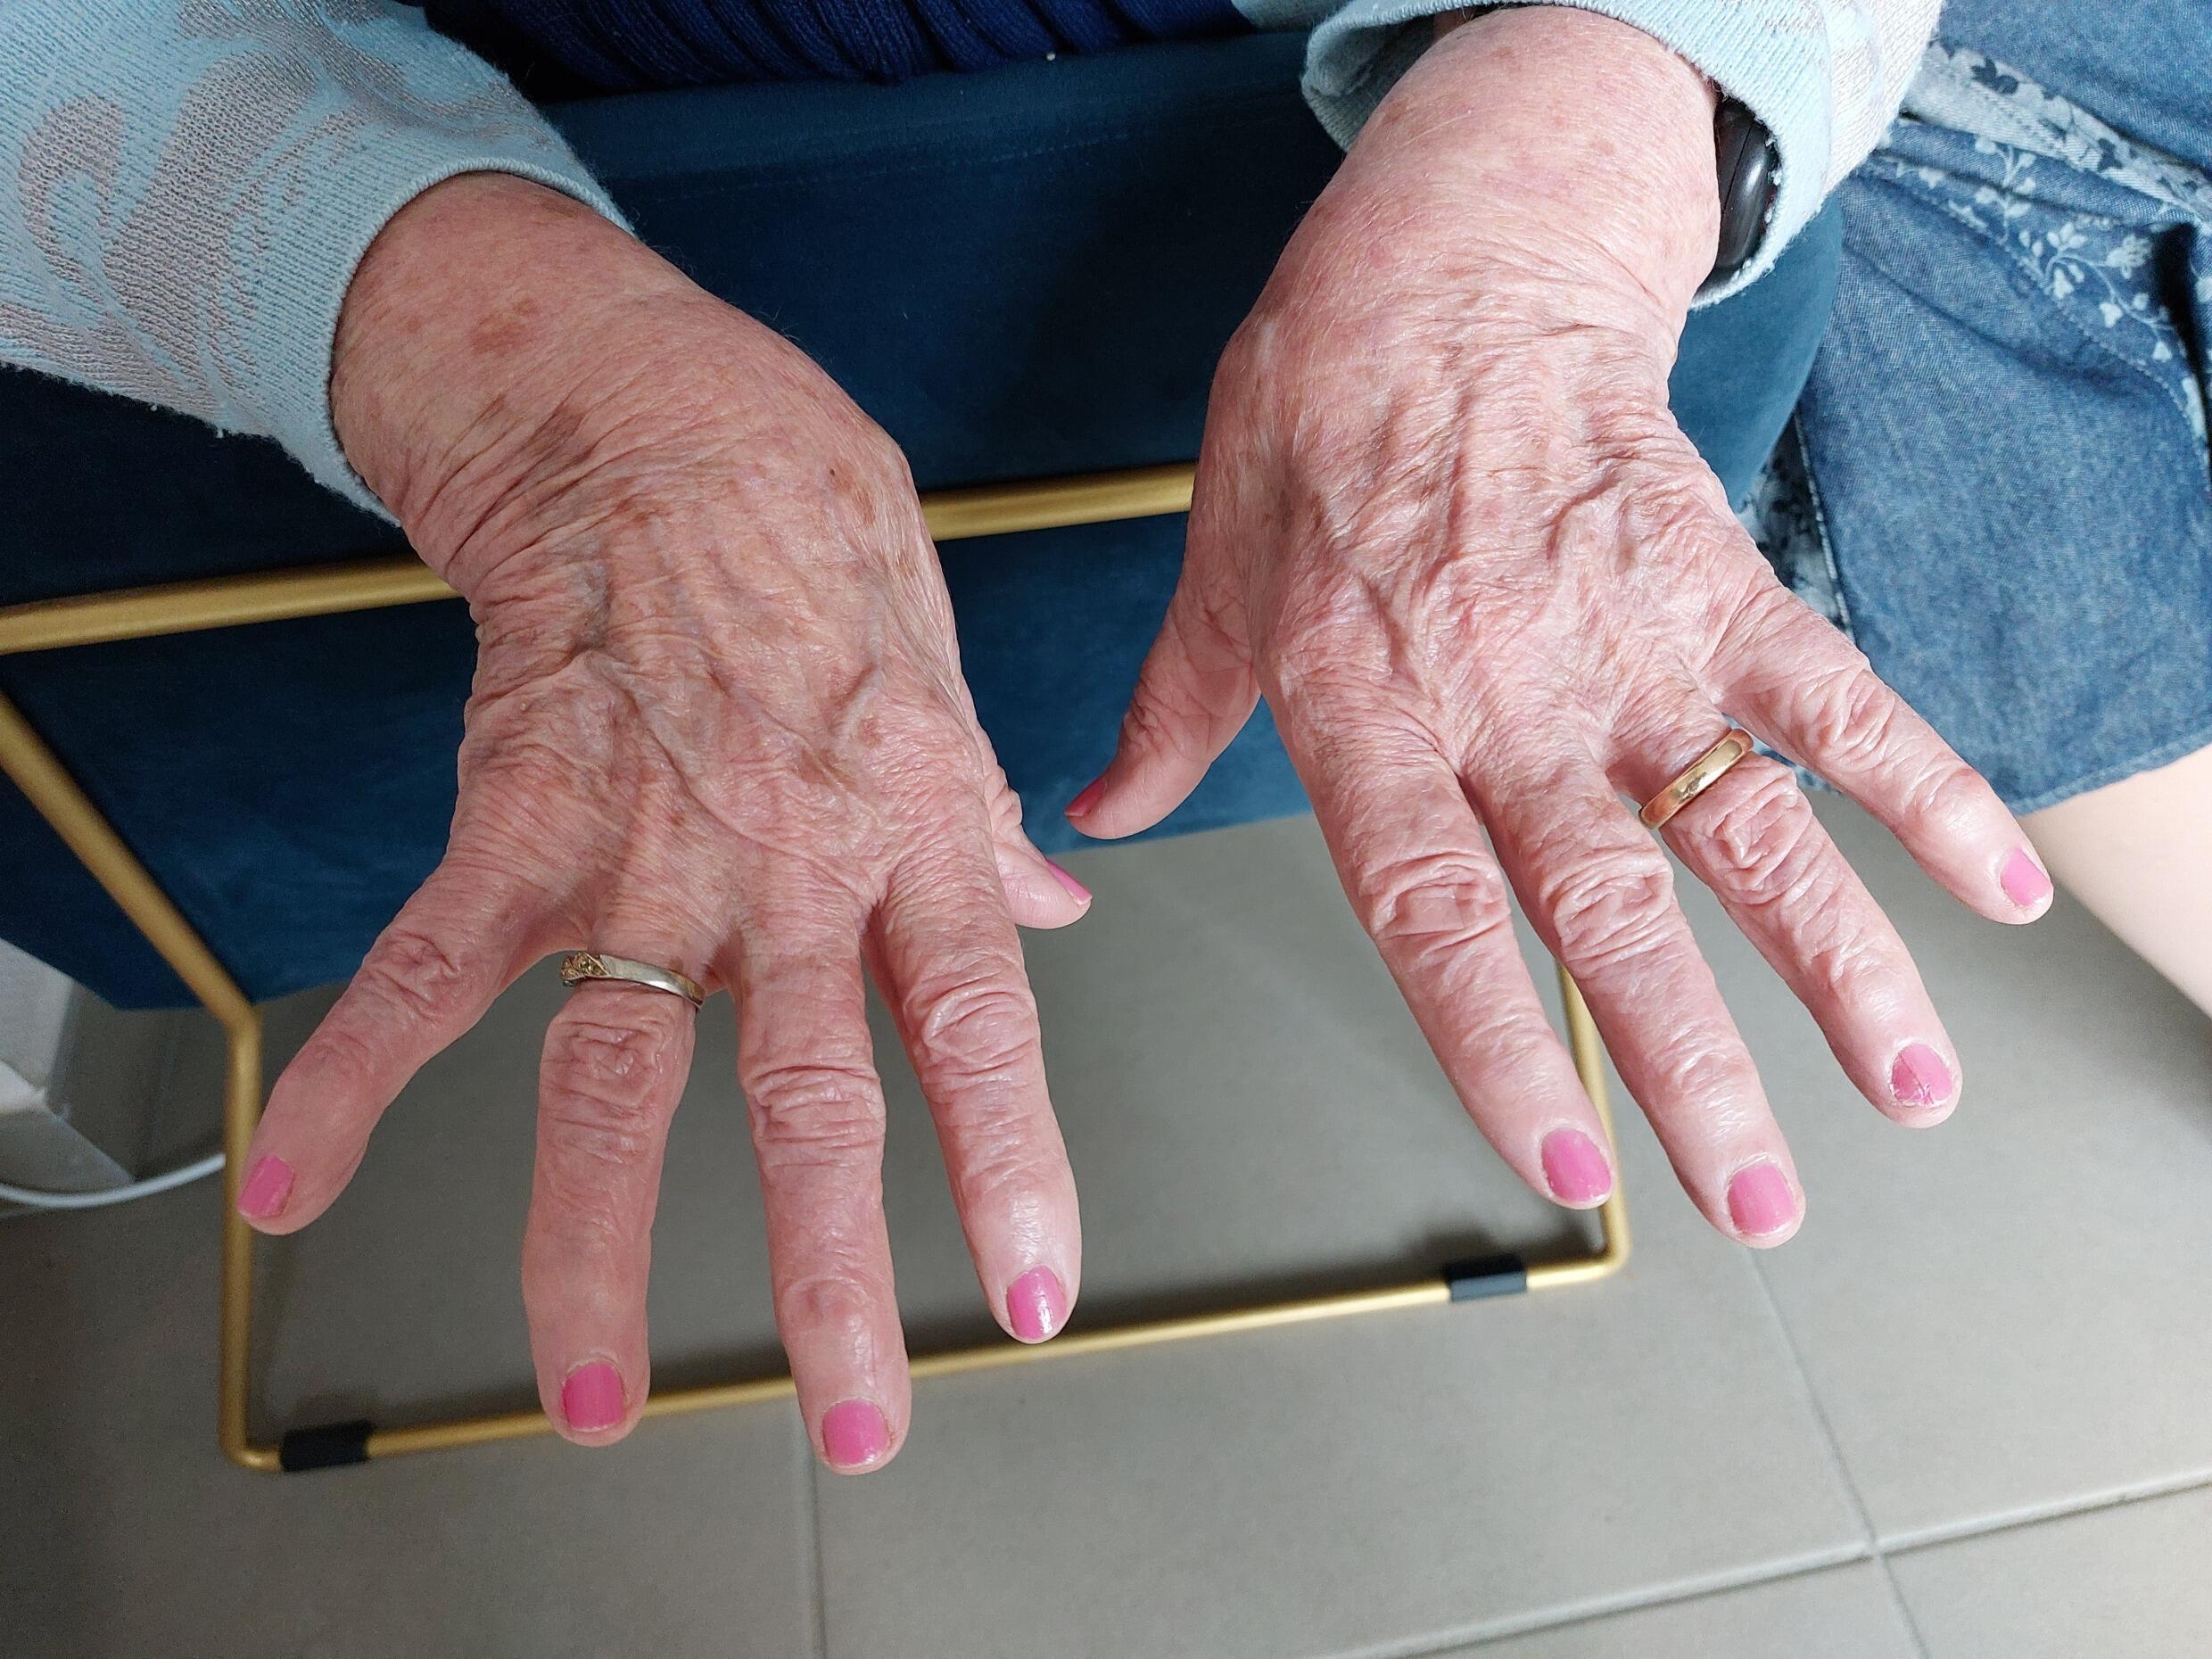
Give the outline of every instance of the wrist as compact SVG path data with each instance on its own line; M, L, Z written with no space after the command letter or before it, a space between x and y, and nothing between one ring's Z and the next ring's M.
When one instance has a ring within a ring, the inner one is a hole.
M1574 6L1514 6L1440 17L1436 40L1379 108L1353 153L1417 147L1456 210L1479 217L1478 240L1493 246L1503 261L1572 290L1579 306L1604 297L1663 319L1671 340L1713 263L1720 215L1714 149L1715 89L1694 66L1639 29Z
M369 247L349 287L334 338L330 390L333 422L351 464L399 520L426 562L466 593L467 547L527 477L582 462L635 369L612 343L620 319L641 308L681 306L703 297L680 273L595 210L554 190L508 174L460 175L422 194L390 220Z

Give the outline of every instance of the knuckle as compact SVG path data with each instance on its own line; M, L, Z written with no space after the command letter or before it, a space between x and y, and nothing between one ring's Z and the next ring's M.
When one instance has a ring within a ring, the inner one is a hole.
M1812 681L1804 689L1803 722L1810 747L1821 763L1855 773L1878 764L1889 747L1897 702L1894 696L1862 656L1849 665Z
M589 1154L601 1160L627 1160L650 1147L669 1109L671 1053L659 1035L629 1026L586 1019L563 1019L549 1032L543 1070L544 1121L548 1139L562 1150Z
M1809 805L1787 769L1762 764L1749 787L1729 791L1696 829L1710 839L1721 872L1729 882L1731 899L1755 905L1787 904L1802 897L1820 863L1820 844Z
M1672 870L1655 842L1577 853L1540 885L1540 899L1554 929L1563 960L1575 971L1595 973L1648 953L1668 931L1672 905Z
M1055 1168L1019 1125L1011 1122L995 1125L985 1133L966 1137L952 1178L957 1207L965 1217L986 1215L1022 1228L1042 1212L1047 1197L1065 1182L1056 1178Z
M743 1083L757 1156L772 1170L797 1166L845 1165L872 1159L883 1138L885 1112L879 1083L866 1067L813 1061L772 1065L749 1072Z
M1124 716L1121 741L1127 747L1140 752L1156 752L1184 759L1203 756L1202 733L1209 723L1207 712L1192 690L1170 674L1145 674Z
M472 977L467 964L433 933L414 925L395 923L382 935L362 968L355 987L370 999L381 1016L425 1025L449 1017L456 1005L473 995Z
M1962 762L1948 756L1920 768L1904 788L1904 818L1918 829L1961 835L1969 834L1988 798L1986 783Z
M910 996L908 1021L917 1066L925 1071L969 1077L982 1077L1010 1071L1025 1061L1036 1040L1039 1019L1033 994L1023 980L982 970L917 987Z
M376 1044L359 1019L334 1018L327 1021L314 1034L309 1053L301 1055L303 1063L311 1067L323 1081L327 1093L335 1094L365 1088L386 1068Z
M1650 1046L1642 1057L1655 1083L1657 1097L1670 1106L1703 1114L1709 1130L1721 1131L1751 1127L1760 1110L1757 1085L1748 1056L1739 1044L1721 1040L1709 1030L1690 1027Z
M875 1327L877 1299L854 1275L821 1271L796 1276L779 1286L774 1299L778 1325L786 1332L804 1331L814 1341L830 1338L841 1349L860 1352L870 1346Z
M1502 876L1489 862L1456 850L1420 852L1387 857L1360 869L1355 878L1355 900L1362 923L1379 945L1398 948L1421 959L1450 954L1494 938L1510 928L1510 909Z

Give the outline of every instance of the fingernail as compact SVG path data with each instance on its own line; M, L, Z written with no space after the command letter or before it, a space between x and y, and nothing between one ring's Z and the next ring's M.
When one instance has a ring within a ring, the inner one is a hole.
M241 1214L251 1219L270 1219L282 1212L294 1184L294 1171L285 1160L272 1155L263 1155L253 1161L239 1191L236 1206Z
M1077 900L1087 904L1093 896L1090 891L1067 871L1048 858L1044 861L1058 882Z
M569 1428L587 1433L616 1425L624 1415L625 1406L622 1379L613 1364L602 1360L586 1363L569 1374L561 1388L562 1414Z
M1546 1182L1553 1196L1564 1202L1574 1204L1587 1203L1604 1199L1613 1189L1613 1174L1608 1159L1589 1136L1576 1128L1563 1127L1551 1132L1542 1143L1541 1160Z
M1059 1278L1049 1267L1038 1267L1028 1270L1013 1281L1007 1292L1007 1309L1013 1333L1023 1342L1040 1342L1054 1335L1065 1323L1068 1308L1066 1294Z
M1079 817L1090 811L1102 794L1105 781L1102 776L1088 785L1073 798L1067 808L1065 815L1070 818Z
M1905 1048L1895 1059L1889 1077L1893 1098L1901 1104L1926 1107L1942 1104L1950 1099L1955 1087L1951 1070L1938 1052L1926 1044L1915 1043Z
M1747 1237L1763 1237L1784 1230L1797 1217L1797 1203L1787 1179L1778 1165L1762 1160L1740 1169L1729 1184L1728 1201L1730 1218L1739 1233Z
M2036 861L2024 849L2014 849L2003 866L2001 874L2001 885L2007 896L2017 905L2024 909L2034 909L2050 896L2053 891L2051 879Z
M854 1399L838 1403L826 1411L821 1423L824 1455L833 1469L858 1471L881 1461L888 1448L888 1428L881 1411L871 1402Z

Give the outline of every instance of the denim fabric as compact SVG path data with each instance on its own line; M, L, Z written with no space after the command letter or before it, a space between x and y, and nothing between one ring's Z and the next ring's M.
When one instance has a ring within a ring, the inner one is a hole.
M1213 362L1340 154L1301 105L1295 37L1255 36L915 80L896 88L834 81L600 99L554 113L563 131L645 235L714 291L770 319L815 356L905 448L923 487L1185 459L1195 454ZM465 608L442 603L0 659L0 679L244 987L258 998L342 978L440 854L454 798L454 756L474 656ZM0 601L392 551L393 532L312 485L275 447L35 376L0 376ZM946 544L942 554L977 707L1044 846L1073 842L1059 812L1110 754L1120 713L1176 578L1184 523L1167 517ZM1673 383L1677 414L1733 491L1746 486L1786 421L1819 339L1838 247L1832 218L1799 238L1772 275L1692 321ZM0 785L0 934L125 1004L185 1002L186 997L13 789ZM1170 833L1301 810L1304 797L1263 711L1166 828Z
M2212 0L2110 0L2088 28L2067 7L1957 0L1944 11L1941 43L1907 104L1980 129L1905 120L1839 194L1846 233L1835 315L1798 413L1795 450L1781 458L1811 486L1799 512L1768 522L1770 549L1797 589L1849 628L1880 673L2023 813L2212 745L2212 491L2203 416L2212 322Z

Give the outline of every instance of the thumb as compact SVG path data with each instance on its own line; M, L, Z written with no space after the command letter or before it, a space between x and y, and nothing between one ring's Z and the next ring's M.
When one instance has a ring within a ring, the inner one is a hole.
M984 796L996 866L1010 912L1019 926L1035 929L1059 929L1081 919L1092 904L1092 894L1077 879L1038 850L1024 830L1021 802L997 761L988 739L978 723L974 728L986 771Z
M1259 687L1241 606L1220 606L1203 594L1193 572L1207 568L1193 541L1183 576L1157 638L1148 654L1119 732L1116 755L1102 776L1077 795L1066 812L1069 821L1083 834L1105 839L1128 836L1152 826L1183 802L1249 719L1258 701Z

